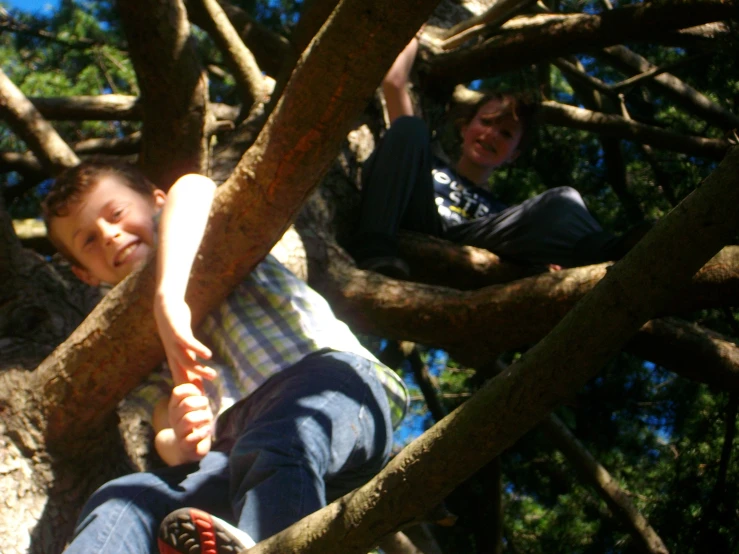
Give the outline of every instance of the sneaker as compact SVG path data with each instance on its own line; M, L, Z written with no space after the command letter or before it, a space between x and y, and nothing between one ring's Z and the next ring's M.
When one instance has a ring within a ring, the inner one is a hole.
M256 544L248 534L220 519L206 512L193 508L182 508L172 512L163 520L159 528L158 543L160 554L235 554Z

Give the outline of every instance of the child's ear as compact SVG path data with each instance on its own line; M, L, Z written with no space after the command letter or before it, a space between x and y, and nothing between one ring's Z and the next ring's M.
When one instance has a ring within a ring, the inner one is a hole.
M155 189L154 194L155 207L159 210L163 207L166 202L166 194L163 190L159 189Z
M95 287L100 286L101 280L95 277L86 269L82 267L72 264L71 269L74 275L79 279L85 283L91 286Z

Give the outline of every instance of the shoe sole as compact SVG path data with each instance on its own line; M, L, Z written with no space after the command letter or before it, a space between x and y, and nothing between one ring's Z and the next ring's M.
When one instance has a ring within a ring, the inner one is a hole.
M158 543L160 554L236 554L246 549L241 541L221 526L206 512L192 508L182 508L171 513L163 521L159 530Z

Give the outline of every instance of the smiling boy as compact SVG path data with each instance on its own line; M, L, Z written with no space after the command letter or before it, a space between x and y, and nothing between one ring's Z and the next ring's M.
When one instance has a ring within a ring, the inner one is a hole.
M211 180L199 175L185 175L165 194L132 167L86 162L58 177L44 204L50 239L71 262L76 276L91 285L116 284L147 259L157 246L157 284L153 310L172 376L157 372L132 394L137 403L146 407L156 433L155 448L170 468L126 476L102 486L84 507L69 552L117 552L148 553L158 547L162 553L189 552L194 540L204 553L217 553L228 548L248 546L277 532L370 479L388 460L393 428L406 410L407 392L395 374L375 360L343 323L335 318L325 300L269 255L202 324L194 337L185 296L190 271L206 225L215 187ZM234 522L244 535L218 518ZM171 512L158 533L159 523Z

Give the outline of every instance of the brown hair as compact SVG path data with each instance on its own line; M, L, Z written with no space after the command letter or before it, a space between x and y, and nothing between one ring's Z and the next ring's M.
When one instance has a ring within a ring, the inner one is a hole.
M477 102L465 110L465 113L455 121L457 128L461 129L462 126L468 124L477 114L482 107L492 100L497 100L501 102L501 107L498 115L505 115L512 114L515 119L521 122L522 128L522 133L517 150L523 151L530 141L533 134L535 117L538 108L538 104L534 98L527 94L515 92L486 92Z
M78 202L104 177L113 176L119 177L126 186L145 197L151 197L157 188L139 169L132 165L120 162L100 161L86 161L61 173L55 180L42 204L42 213L47 232L48 238L61 254L73 264L81 267L81 265L54 234L51 228L51 221L55 218L69 215L70 206Z

